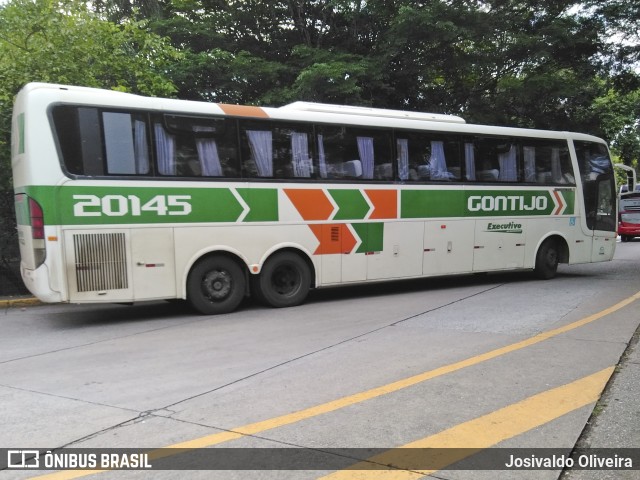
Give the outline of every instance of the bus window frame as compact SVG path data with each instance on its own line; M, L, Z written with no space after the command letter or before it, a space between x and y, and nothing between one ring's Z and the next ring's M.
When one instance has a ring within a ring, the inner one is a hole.
M150 128L150 111L145 109L117 107L113 108L90 104L56 102L48 106L46 113L55 146L59 164L62 172L66 177L74 180L87 179L105 180L109 179L120 180L155 180L159 178L156 171L155 148L153 147ZM101 157L100 165L102 172L98 174L77 173L70 171L65 160L65 156L58 132L53 110L59 107L67 107L77 109L84 108L96 110L99 126L99 134ZM149 156L149 171L145 174L108 174L108 167L103 116L103 112L131 114L131 116L138 115L145 118L145 134Z
M316 174L313 180L318 183L328 183L343 184L347 183L366 184L399 184L397 162L397 151L395 143L396 140L394 128L390 127L383 127L357 124L313 122L313 141L315 153L314 162L314 170ZM375 179L375 167L380 165L374 162L374 178L369 179L356 177L332 178L330 177L322 178L320 168L319 148L318 135L325 135L323 128L334 129L340 129L344 132L348 132L348 135L357 138L359 133L363 133L367 131L375 132L379 135L383 135L387 137L389 150L388 154L391 161L391 179Z
M153 155L153 165L155 169L154 178L158 180L173 180L177 181L181 180L196 181L243 181L241 167L240 154L238 142L238 124L237 119L224 115L209 115L189 114L177 112L148 112L148 128ZM184 175L175 174L175 175L162 174L159 172L156 135L154 125L159 122L165 130L171 134L185 137L191 134L193 141L197 138L205 138L210 137L215 138L215 136L184 129L176 128L170 125L167 117L182 117L182 118L215 122L219 121L224 123L225 130L229 128L229 124L233 125L236 156L232 167L239 174L236 176L228 176Z
M163 112L138 108L110 107L87 104L57 102L48 106L48 116L61 168L65 176L74 179L92 178L97 179L163 181L184 181L271 183L303 183L354 184L429 185L437 186L452 185L480 185L500 186L517 185L529 187L556 187L561 186L575 188L577 181L576 170L571 159L570 138L553 138L533 136L510 136L428 129L385 127L346 123L336 123L272 118L266 119L250 117L182 112L172 110ZM235 143L236 153L235 166L236 176L168 175L161 175L158 170L155 133L153 126L159 117L166 131L184 135L195 132L175 128L167 122L168 117L181 117L211 122L222 121L232 124L235 131L234 139L228 142ZM348 131L370 131L386 136L390 143L389 147L392 175L389 179L339 178L320 178L318 135L324 128L342 128ZM242 142L243 126L246 122L269 125L271 130L299 125L304 132L313 136L309 141L309 154L312 158L313 171L309 177L260 177L247 175L244 166L246 153ZM57 107L97 109L102 156L101 164L104 173L97 175L71 172L67 167L53 112ZM102 116L103 112L124 113L145 118L147 144L149 151L149 172L145 174L108 174L107 165L104 127ZM448 180L418 179L400 179L397 141L402 138L403 133L407 135L422 135L431 140L454 144L460 171L459 177ZM491 142L516 145L516 157L517 180L501 181L497 178L492 180L469 180L465 158L465 144L472 143L475 149L485 139ZM567 153L575 183L562 183L547 181L542 183L525 181L524 162L524 146L551 145L556 144Z

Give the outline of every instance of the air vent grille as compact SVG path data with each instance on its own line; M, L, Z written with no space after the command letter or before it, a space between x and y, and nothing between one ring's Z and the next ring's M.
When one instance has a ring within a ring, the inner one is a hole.
M102 234L74 234L73 239L74 245L77 292L83 292L128 289L128 283L126 252L126 241L124 233L104 233Z

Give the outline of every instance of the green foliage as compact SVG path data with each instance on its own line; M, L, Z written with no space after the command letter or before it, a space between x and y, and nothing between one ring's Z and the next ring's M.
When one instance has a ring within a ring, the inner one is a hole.
M9 258L15 257L16 247L10 162L10 133L12 104L14 96L24 84L36 81L116 89L149 95L172 96L176 90L167 73L168 69L180 56L164 39L147 31L145 23L130 21L117 25L101 19L88 9L85 2L74 0L14 0L0 7L0 166L2 173L0 177L0 253L2 260L1 268L5 268Z
M610 140L612 148L620 158L621 162L629 166L640 158L640 90L623 93L611 88L607 93L594 101L593 108L597 115L601 119L604 131L604 136Z
M1 86L0 100L5 101L11 98L21 86L30 81L38 81L110 88L147 94L172 95L174 88L165 71L175 54L162 39L145 31L143 24L134 22L118 25L101 20L87 9L84 3L76 0L51 1L45 0L14 0L0 10L0 75L5 81Z
M296 75L290 85L279 89L264 96L265 100L276 104L302 100L329 103L344 103L364 105L370 105L375 104L374 90L384 84L383 76L377 63L370 56L343 52L337 49L330 50L313 48L305 45L298 45L293 50L291 56L291 64L296 66L294 71Z
M572 8L581 2L541 0L525 2L513 0L470 2L465 0L397 1L308 0L268 1L175 0L162 2L164 11L149 24L158 32L173 39L174 45L188 52L192 60L177 67L178 96L186 98L279 105L294 100L304 100L367 105L412 110L463 114L469 121L555 129L570 129L601 134L602 128L590 105L607 90L597 78L604 64L598 54L604 52L605 17L584 15Z
M606 138L625 162L638 157L638 111L631 108L632 98L640 89L640 77L632 67L638 56L638 42L607 43L607 39L616 31L627 40L638 39L639 11L634 2L611 0L606 2L563 0L490 0L482 2L463 0L436 0L427 2L407 0L294 0L284 1L248 0L233 2L218 0L175 0L162 2L162 12L149 23L154 30L171 38L175 46L186 52L189 60L175 67L174 75L179 97L215 101L279 105L297 100L364 105L410 110L462 114L469 122L588 132Z

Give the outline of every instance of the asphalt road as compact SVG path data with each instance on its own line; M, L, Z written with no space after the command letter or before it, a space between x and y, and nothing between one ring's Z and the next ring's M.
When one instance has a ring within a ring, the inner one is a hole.
M98 475L102 478L416 478L465 479L558 478L563 469L523 470L454 470L453 461L480 459L488 451L492 462L502 454L542 455L545 448L568 454L577 444L614 448L629 446L614 424L639 411L637 396L601 428L612 425L607 444L584 444L598 413L610 410L607 404L594 408L640 323L640 241L619 244L614 262L579 266L561 266L557 279L542 282L525 273L454 277L351 287L313 292L305 306L288 309L271 309L248 303L235 313L216 317L196 316L180 303L161 302L128 306L94 306L58 305L5 308L0 317L0 447L45 450L76 448L238 448L238 461L251 470L120 471L100 472L0 471L0 478L72 478ZM201 459L161 449L150 456L153 467L194 468ZM250 460L261 452L255 448L267 448L281 470L268 470ZM446 448L447 458L425 460L423 448ZM282 448L314 453L316 457L296 459ZM381 470L380 464L393 464L399 469ZM340 470L357 463L358 469Z

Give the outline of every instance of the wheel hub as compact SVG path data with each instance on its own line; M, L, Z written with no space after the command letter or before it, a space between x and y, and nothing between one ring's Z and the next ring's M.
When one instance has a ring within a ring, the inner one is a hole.
M281 266L274 271L272 278L272 285L275 291L282 295L290 295L296 291L300 281L300 275L295 269L289 266Z
M225 299L228 296L232 289L232 280L230 275L225 271L216 270L210 272L203 278L202 285L202 289L206 296L212 300L217 301Z

